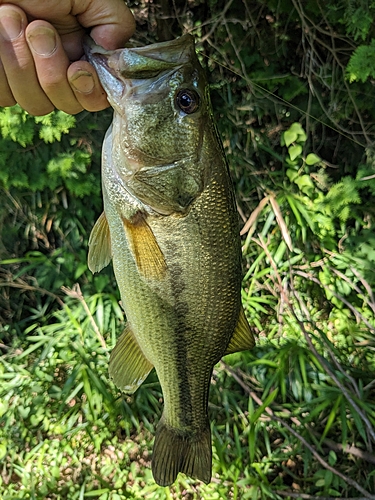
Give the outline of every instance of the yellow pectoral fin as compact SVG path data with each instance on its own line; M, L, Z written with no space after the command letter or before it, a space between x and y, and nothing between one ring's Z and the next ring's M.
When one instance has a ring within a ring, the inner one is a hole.
M105 213L103 212L98 219L95 224L90 235L89 241L88 264L89 269L92 273L99 272L110 263L112 257L110 235L110 231Z
M130 220L123 218L123 222L130 248L139 271L145 278L160 279L164 276L166 269L166 263L162 252L154 235L143 214L139 213Z
M255 344L255 340L253 335L251 331L247 320L245 316L243 308L241 307L238 321L233 335L226 350L225 355L233 353L251 349Z
M153 366L146 358L142 352L136 339L129 325L127 325L124 332L119 339L111 354L109 364L109 373L117 387L127 393L134 393L146 378Z

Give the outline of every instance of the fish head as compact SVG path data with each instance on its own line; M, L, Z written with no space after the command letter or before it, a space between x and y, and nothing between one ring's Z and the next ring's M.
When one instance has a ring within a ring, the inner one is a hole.
M173 166L179 162L195 162L199 160L204 130L209 116L208 91L204 73L196 55L193 36L185 35L177 39L142 47L129 47L108 52L91 41L86 42L86 56L96 69L109 102L115 111L113 122L112 136L121 157L117 167L118 173L124 177L131 175L142 169Z

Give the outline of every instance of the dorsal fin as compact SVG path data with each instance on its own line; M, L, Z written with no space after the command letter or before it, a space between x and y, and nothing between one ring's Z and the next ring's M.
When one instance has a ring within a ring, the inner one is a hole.
M241 308L238 321L235 330L227 348L225 355L233 353L251 349L255 344L255 340L247 320L244 313L243 306Z
M130 248L139 271L145 278L160 279L164 276L166 270L166 264L164 256L154 235L143 214L139 212L130 220L123 218L123 222Z
M111 248L110 231L105 213L103 212L96 222L91 232L89 240L88 265L89 268L92 273L99 272L110 263L112 256Z

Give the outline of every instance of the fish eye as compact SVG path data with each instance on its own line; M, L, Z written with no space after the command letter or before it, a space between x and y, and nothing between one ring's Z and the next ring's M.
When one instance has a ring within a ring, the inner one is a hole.
M199 96L197 92L193 90L189 89L183 89L178 92L175 99L177 105L183 112L187 114L191 114L198 110L199 104Z

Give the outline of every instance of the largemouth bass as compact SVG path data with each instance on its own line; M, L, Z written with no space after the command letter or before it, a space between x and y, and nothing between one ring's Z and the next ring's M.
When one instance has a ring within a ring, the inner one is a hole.
M155 367L163 392L164 410L156 431L152 462L153 477L158 484L164 486L172 484L180 471L205 482L211 481L212 456L210 427L207 412L209 387L213 368L223 355L253 347L254 340L241 305L241 255L238 218L228 167L212 116L207 82L195 52L193 36L186 35L178 39L148 46L107 51L91 43L86 52L89 60L95 67L114 111L113 121L104 140L102 158L102 180L104 211L94 227L90 238L88 264L92 272L98 272L112 260L127 320L126 329L111 353L109 371L116 385L125 392L133 393Z

